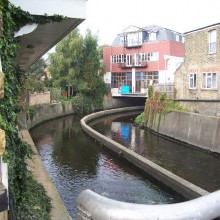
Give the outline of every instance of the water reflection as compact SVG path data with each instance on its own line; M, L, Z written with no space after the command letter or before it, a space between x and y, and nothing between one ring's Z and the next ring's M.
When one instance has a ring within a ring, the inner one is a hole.
M189 181L211 192L220 189L220 158L219 156L203 152L187 147L177 143L172 142L153 134L148 131L139 128L138 126L134 125L134 119L137 115L123 116L118 115L117 117L113 116L104 119L100 119L91 123L94 129L127 147L131 149L135 152L145 157L167 169Z
M82 133L78 119L69 116L64 118L58 119L44 124L34 129L31 133L33 139L38 149L44 164L62 199L73 219L75 218L76 205L76 199L80 192L88 188L100 194L110 198L122 201L148 204L169 203L184 201L184 198L170 191L159 184L151 181L148 177L141 175L131 168L110 155L97 144ZM120 133L127 141L131 131L126 126L121 129ZM105 122L102 126L106 126L109 122Z

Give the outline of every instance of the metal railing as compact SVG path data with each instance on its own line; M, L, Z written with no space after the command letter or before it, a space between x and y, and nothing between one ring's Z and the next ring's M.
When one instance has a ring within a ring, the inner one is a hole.
M154 220L158 219L163 220L210 220L216 218L220 216L220 190L198 198L188 201L180 203L173 204L155 205L151 205L135 204L118 201L106 198L90 190L86 190L81 192L77 199L77 210L76 219L79 220L108 220Z

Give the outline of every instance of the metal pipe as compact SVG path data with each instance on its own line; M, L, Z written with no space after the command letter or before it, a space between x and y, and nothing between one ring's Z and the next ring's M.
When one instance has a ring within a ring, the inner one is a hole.
M113 200L102 196L90 190L85 190L81 192L77 199L77 209L76 220L88 220L86 219L98 220L159 220L157 219L164 220L210 220L216 218L220 216L220 190L214 192L196 199L180 203L173 204L155 205L134 204Z

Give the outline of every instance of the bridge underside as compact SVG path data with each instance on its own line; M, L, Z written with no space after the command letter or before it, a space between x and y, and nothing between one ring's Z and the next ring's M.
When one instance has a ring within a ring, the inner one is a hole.
M142 106L144 107L146 101L146 97L140 97L124 96L118 96L110 99L104 99L104 108L106 109L110 109L126 107L138 106Z

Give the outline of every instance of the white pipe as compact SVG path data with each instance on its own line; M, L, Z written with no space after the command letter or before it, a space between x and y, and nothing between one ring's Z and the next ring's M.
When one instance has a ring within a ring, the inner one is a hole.
M220 216L220 190L190 201L175 204L153 205L133 204L109 199L89 190L84 190L86 191L81 192L77 199L77 220L85 219L84 220L90 219L97 220L159 220L157 219L164 220L210 220Z

